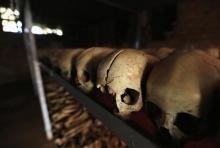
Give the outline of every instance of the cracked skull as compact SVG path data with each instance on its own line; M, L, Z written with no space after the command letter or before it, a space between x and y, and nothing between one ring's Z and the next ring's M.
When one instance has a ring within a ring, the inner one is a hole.
M128 117L131 112L138 111L142 108L143 104L142 99L141 85L141 81L146 70L147 66L157 61L157 59L152 56L148 55L141 51L129 49L123 49L116 51L111 54L100 62L97 72L97 87L103 92L107 92L115 97L116 105L118 109L119 113L118 114L123 117Z
M103 58L112 52L113 52L114 49L110 48L100 47L93 47L88 49L87 49L84 51L77 57L76 62L76 74L77 72L76 81L77 85L84 91L88 93L89 92L93 89L94 85L94 83L96 80L96 73L97 67L101 59Z
M151 117L155 122L159 128L167 129L172 136L176 138L181 138L191 136L195 136L197 132L199 132L202 119L208 111L211 100L214 96L213 92L215 89L217 83L219 83L220 77L220 61L199 50L192 51L178 52L171 55L154 67L150 74L149 78L147 82L147 91L148 107L149 113Z
M75 66L74 68L75 64L76 58L83 50L84 49L67 49L63 51L58 60L58 66L61 71L61 73L65 78L70 79L71 77L71 72L74 71L75 71Z

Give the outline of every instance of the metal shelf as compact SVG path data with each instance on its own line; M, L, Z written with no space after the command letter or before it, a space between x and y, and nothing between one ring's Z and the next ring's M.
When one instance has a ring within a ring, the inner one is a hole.
M87 108L90 113L95 117L102 121L112 132L126 142L127 145L132 148L141 148L145 147L150 148L157 148L157 146L151 141L146 137L128 125L123 121L117 117L115 116L103 107L97 103L91 98L85 94L77 88L61 77L52 70L46 66L42 63L40 63L40 68L41 66L42 70L49 74L49 76L50 76L66 89L66 90L70 92L77 101Z

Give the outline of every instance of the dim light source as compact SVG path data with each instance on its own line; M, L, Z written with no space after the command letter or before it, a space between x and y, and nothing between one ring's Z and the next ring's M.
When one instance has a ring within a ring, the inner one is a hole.
M5 24L8 24L3 26L3 31L8 32L15 32L13 33L19 32L18 29L18 27L17 27L15 22L13 21L9 21Z
M21 21L17 21L17 27L21 28L22 26L22 22Z
M6 10L6 8L4 7L0 7L0 13L4 13Z
M56 29L56 34L60 36L64 35L63 34L63 33L61 29Z
M20 12L19 11L15 9L14 11L14 15L19 16L20 14Z
M31 32L34 34L38 34L39 35L43 34L43 29L41 27L37 26L32 26Z
M13 9L2 7L0 7L0 11L2 22L3 31L6 32L21 33L22 31L22 23L19 19L20 13L17 9L11 10ZM60 29L53 29L46 27L42 27L42 25L34 25L33 27L32 25L31 31L33 34L42 35L51 34L55 34L59 36L61 36L63 35L63 31Z

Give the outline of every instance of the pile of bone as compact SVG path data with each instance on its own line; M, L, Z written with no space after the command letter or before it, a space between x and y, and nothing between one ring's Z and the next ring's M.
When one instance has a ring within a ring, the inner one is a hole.
M166 128L172 136L178 138L195 136L197 133L197 128L199 132L204 130L204 128L200 129L200 127L205 127L207 121L213 121L211 113L214 106L216 91L220 82L220 61L214 56L210 55L203 51L199 50L192 50L176 51L165 48L158 51L147 50L123 49L116 49L98 47L94 47L85 50L81 49L65 50L58 60L58 66L61 71L63 76L76 81L72 82L86 93L88 93L92 91L94 87L98 87L101 92L110 94L115 97L116 106L118 110L116 114L126 119L128 119L131 113L140 111L143 107L143 102L147 101L148 113L158 128Z
M51 80L47 80L46 85L45 83L46 96L48 104L49 113L51 118L55 144L63 148L75 148L79 147L92 148L113 147L126 148L125 144L121 140L114 136L112 134L100 121L96 120L89 114L87 110L80 105L65 89L58 84Z

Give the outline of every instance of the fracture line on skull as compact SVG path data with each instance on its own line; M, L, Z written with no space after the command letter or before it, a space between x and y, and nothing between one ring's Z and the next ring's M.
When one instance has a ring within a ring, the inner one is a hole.
M106 80L106 85L107 85L113 82L115 78L118 78L122 76L115 76L111 78L113 79L112 80L108 82Z
M109 74L109 71L114 63L116 59L124 50L120 50L116 55L112 61L108 69L106 74L105 80L107 86L107 84L110 84L107 82L107 79ZM111 83L111 82L110 82Z

